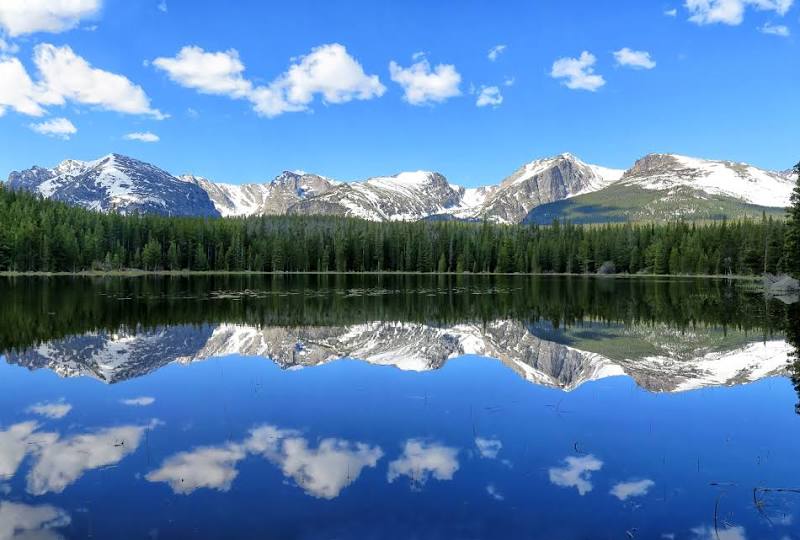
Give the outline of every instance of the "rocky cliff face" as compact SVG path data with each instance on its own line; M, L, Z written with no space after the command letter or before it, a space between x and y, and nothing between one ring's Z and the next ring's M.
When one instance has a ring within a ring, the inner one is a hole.
M552 158L534 161L523 166L501 182L497 190L491 194L479 209L481 215L497 221L509 223L518 223L535 207L552 202L566 199L581 194L600 190L622 177L623 171L603 168L585 163L570 154L563 154Z

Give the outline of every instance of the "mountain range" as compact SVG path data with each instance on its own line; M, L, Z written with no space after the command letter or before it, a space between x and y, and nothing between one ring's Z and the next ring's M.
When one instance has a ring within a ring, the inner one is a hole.
M51 341L23 350L6 352L6 362L34 369L47 368L64 377L88 376L110 384L141 377L172 363L188 364L208 359L235 355L270 359L284 369L299 369L327 364L341 358L355 358L374 365L391 366L406 371L432 371L466 354L496 359L529 383L571 391L586 382L610 376L628 375L640 386L653 392L675 392L710 386L742 384L770 376L785 375L791 346L783 339L762 340L743 331L706 329L696 332L676 332L663 325L622 326L586 322L572 329L556 328L548 324L496 319L487 323L465 323L443 326L414 323L377 321L345 326L264 327L230 324L179 325L91 332Z
M93 210L126 214L145 213L179 216L223 217L261 215L338 215L377 221L453 220L486 220L502 223L549 223L558 218L581 223L723 219L768 214L782 215L795 184L789 172L766 171L744 163L700 159L670 154L651 154L640 159L628 170L611 169L586 163L569 153L529 162L498 183L475 188L463 188L436 172L414 171L344 183L320 175L285 171L269 182L252 184L228 184L193 175L175 176L151 164L114 153L93 161L66 160L53 168L34 167L10 174L5 184L9 189L23 190Z

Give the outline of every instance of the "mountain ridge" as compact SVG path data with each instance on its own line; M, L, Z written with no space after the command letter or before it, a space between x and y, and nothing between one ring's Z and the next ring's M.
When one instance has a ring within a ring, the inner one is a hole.
M548 223L557 218L580 222L633 221L683 219L717 219L759 215L765 209L774 214L787 205L794 183L788 172L775 172L732 161L707 160L674 154L647 154L626 171L585 163L569 152L525 163L498 183L467 189L433 171L410 171L345 183L312 173L284 171L269 182L244 184L222 183L191 174L175 176L151 164L114 153L93 161L65 160L50 169L38 166L8 175L7 187L24 190L94 210L125 213L151 213L182 216L229 217L260 215L339 215L375 221L413 221L426 219L487 220L500 223Z

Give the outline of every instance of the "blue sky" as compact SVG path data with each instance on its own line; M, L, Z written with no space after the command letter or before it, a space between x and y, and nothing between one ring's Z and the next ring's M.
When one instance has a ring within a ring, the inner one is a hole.
M50 0L2 0L0 6L0 176L35 164L51 166L66 158L92 159L114 151L149 161L175 174L189 172L232 183L266 181L285 169L301 169L345 180L418 169L441 171L453 182L469 186L497 182L526 161L568 151L591 163L623 168L649 152L673 152L703 157L746 161L765 168L786 169L800 158L800 50L800 8L790 0L573 1L459 2L296 1L290 2L165 0L75 0L69 10ZM156 142L125 139L137 133ZM492 61L488 51L499 45L504 46Z

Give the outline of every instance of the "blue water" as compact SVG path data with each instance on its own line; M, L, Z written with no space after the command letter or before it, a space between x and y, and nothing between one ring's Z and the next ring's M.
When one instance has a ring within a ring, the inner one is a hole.
M109 385L88 377L62 378L47 369L32 371L0 361L0 538L26 538L22 533L72 538L464 538L619 539L634 538L723 539L800 538L800 494L759 489L800 488L800 419L793 409L798 398L787 378L773 377L748 384L675 393L651 393L624 375L587 382L570 392L531 384L494 359L466 356L449 361L438 371L412 372L345 359L310 368L284 371L267 359L231 356L166 366L147 375ZM48 409L53 419L29 409L36 404L57 405Z

